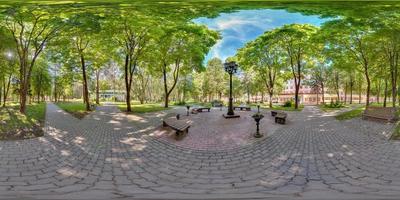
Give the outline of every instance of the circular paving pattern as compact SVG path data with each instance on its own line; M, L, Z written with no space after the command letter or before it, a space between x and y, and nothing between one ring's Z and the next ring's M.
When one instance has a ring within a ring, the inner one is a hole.
M50 198L78 199L145 198L185 199L226 198L263 198L268 197L330 199L353 198L369 199L384 198L396 199L400 193L400 143L388 141L385 136L393 130L393 125L373 122L357 119L341 122L323 114L313 107L306 107L303 112L289 113L289 124L279 127L265 138L250 142L244 137L238 144L216 148L216 144L209 145L207 151L200 148L186 148L190 143L178 144L164 139L155 133L160 130L161 118L178 113L186 113L184 108L140 115L127 115L118 112L114 106L104 106L80 121L62 111L53 104L49 104L46 115L46 133L44 137L21 141L0 141L0 197L5 199L26 197L43 199ZM193 127L186 139L196 134ZM205 129L201 124L197 130Z
M235 113L241 116L240 118L225 119L222 115L226 113L226 110L215 109L211 109L211 112L204 112L196 114L191 114L188 116L182 112L180 120L188 121L191 125L189 131L189 133L184 136L177 137L174 130L170 128L163 128L163 127L153 132L154 135L158 136L159 140L167 142L180 147L197 150L227 150L242 147L264 139L273 134L278 127L282 126L274 123L274 118L267 113L264 113L265 117L260 122L260 132L264 134L264 138L254 138L253 135L256 131L255 120L251 117L256 111L236 111Z

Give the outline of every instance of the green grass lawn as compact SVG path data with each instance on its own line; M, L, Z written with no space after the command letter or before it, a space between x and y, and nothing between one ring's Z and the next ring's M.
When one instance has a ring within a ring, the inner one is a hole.
M383 103L378 103L374 102L369 104L371 105L369 106L374 106L383 107ZM392 104L392 102L387 102L386 106L389 107L393 107Z
M361 117L364 110L365 110L365 106L362 106L358 107L349 111L345 112L342 113L334 117L338 120L345 120L352 119L357 117Z
M329 112L336 111L346 108L348 108L348 106L346 105L341 106L343 107L336 108L332 108L328 106L325 106L321 104L322 105L318 105L318 106L320 109L321 110L324 112Z
M170 109L172 108L171 104L168 108L166 108L159 103L153 103L141 104L137 102L132 102L131 106L133 114L134 113L143 113L161 111ZM125 102L117 102L115 103L121 111L126 112L127 107Z
M276 110L291 111L302 111L304 107L304 105L299 105L298 109L295 109L294 106L290 107L284 107L280 105L273 105L273 108L272 109ZM269 106L266 107L269 108Z
M273 105L272 108L268 107L270 106L266 104L262 104L261 103L260 108L264 109L275 110L290 111L302 111L304 107L304 105L299 105L299 108L297 109L294 108L294 106L290 107L284 107L281 105ZM257 106L256 104L255 106Z
M361 117L363 112L365 109L365 105L363 104L358 104L358 106L350 111L344 112L334 117L338 120L346 120L355 118L360 117ZM371 103L370 106L372 106L383 107L383 103ZM387 103L387 107L392 107L391 103Z
M81 119L85 116L91 112L87 111L86 110L86 106L84 103L74 102L59 102L55 104L65 111L80 119Z
M0 140L7 140L24 139L42 136L43 132L41 128L45 120L46 104L42 103L38 104L34 103L27 106L26 115L19 113L19 109L18 105L9 106L5 108L0 108Z
M268 103L262 103L264 104L260 104L260 108L265 109L274 110L291 111L302 111L304 107L304 105L299 105L299 108L297 109L294 108L294 104L292 107L284 107L281 105L272 105L272 108L270 108ZM251 103L246 105L249 105L247 106L257 107L258 104L256 103ZM235 104L233 105L237 106L240 104Z

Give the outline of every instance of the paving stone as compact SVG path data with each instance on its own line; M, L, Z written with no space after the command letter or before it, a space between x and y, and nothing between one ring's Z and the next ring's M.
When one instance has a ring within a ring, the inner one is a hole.
M52 103L47 105L45 135L41 138L19 141L0 141L0 197L8 197L19 194L32 195L36 197L79 198L90 198L143 197L212 198L235 194L235 197L263 197L267 194L289 197L324 193L329 194L323 198L347 197L351 198L361 194L373 194L377 196L400 195L400 143L388 141L381 133L393 131L394 125L355 119L340 122L313 107L305 107L302 112L288 112L289 122L283 126L273 123L273 117L266 116L262 122L262 129L266 134L264 138L256 139L246 133L254 127L254 120L250 117L253 112L240 112L242 118L227 121L220 116L224 112L214 108L210 112L189 116L195 122L188 135L180 141L169 137L170 130L160 127L162 118L180 113L184 117L185 108L179 107L165 111L135 115L122 114L115 106L99 106L97 110L80 120L64 112Z

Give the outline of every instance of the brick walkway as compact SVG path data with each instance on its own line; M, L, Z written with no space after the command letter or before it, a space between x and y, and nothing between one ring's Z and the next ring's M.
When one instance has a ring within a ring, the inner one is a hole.
M168 128L161 128L155 131L154 134L159 136L161 140L185 148L197 150L227 150L242 147L261 140L273 134L277 128L282 127L282 125L274 124L274 118L269 116L271 114L264 112L265 118L262 119L260 127L260 132L264 134L264 138L258 139L254 138L253 135L256 131L255 120L250 116L256 112L240 111L234 112L242 116L240 118L226 119L221 116L227 112L227 110L214 109L210 112L206 112L195 114L191 114L189 117L182 113L181 120L187 120L191 122L191 126L187 135L183 138L176 138L175 131Z
M388 132L392 131L393 126L356 119L343 122L336 121L330 116L325 116L313 107L306 107L302 113L289 113L289 124L279 127L266 137L250 142L242 142L238 145L206 150L176 144L157 135L160 130L161 118L174 113L186 113L184 108L148 114L127 116L119 112L115 107L107 106L102 107L82 120L78 120L49 103L46 116L46 133L44 137L20 141L0 141L0 198L53 198L62 199L159 198L170 199L253 198L268 197L330 199L353 198L367 199L386 198L398 199L400 192L400 143L388 141L386 137ZM190 134L197 134L191 130Z

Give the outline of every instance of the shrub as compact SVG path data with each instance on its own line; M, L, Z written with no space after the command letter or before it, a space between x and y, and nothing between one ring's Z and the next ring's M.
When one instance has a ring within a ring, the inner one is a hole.
M211 104L213 107L218 106L224 105L223 104L223 102L219 100L213 100L211 103Z
M174 105L181 106L186 105L186 102L184 101L178 101L174 103Z
M343 103L339 101L334 101L336 102L331 101L330 104L324 104L323 106L326 108L342 108L344 107Z
M295 102L290 101L286 101L283 105L283 107L292 107L294 103Z

